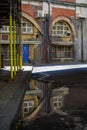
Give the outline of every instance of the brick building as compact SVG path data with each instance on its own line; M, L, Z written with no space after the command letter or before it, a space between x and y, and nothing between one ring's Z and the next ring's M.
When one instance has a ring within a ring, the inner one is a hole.
M74 46L74 42L73 35L75 34L75 30L73 25L70 19L71 15L73 17L75 17L75 7L69 8L71 7L65 6L60 4L60 5L54 3L52 4L44 2L31 2L29 1L28 3L23 2L22 7L23 12L23 16L27 17L31 17L29 20L34 24L38 24L37 29L42 32L38 32L38 39L42 34L41 45L39 49L42 51L38 51L38 48L34 48L35 55L34 59L36 63L38 61L40 60L44 62L49 62L51 58L51 61L56 61L73 60L74 58L74 53L73 55ZM50 22L49 19L49 12L51 17L50 18ZM30 16L26 16L26 14L28 15ZM41 58L40 56L41 53ZM50 6L50 10L49 8Z
M21 29L21 34L22 42L21 40L22 49L23 63L29 62L32 63L36 63L36 64L44 62L54 62L61 61L59 62L70 61L82 61L82 60L86 61L87 59L87 49L86 51L87 45L87 38L86 33L87 35L87 29L86 10L86 6L87 2L82 0L82 3L78 0L58 0L45 2L35 1L22 0L22 10ZM9 46L8 48L9 40L9 26L3 26L1 29L1 41L2 53L4 56L4 60L10 59L9 58Z

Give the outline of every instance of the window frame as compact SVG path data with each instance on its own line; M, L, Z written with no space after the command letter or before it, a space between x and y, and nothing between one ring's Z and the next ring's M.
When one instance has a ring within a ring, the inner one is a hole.
M25 34L33 34L33 27L32 23L23 18L22 19L21 25L22 33ZM25 24L25 26L22 25ZM24 32L24 30L25 30L25 31ZM29 30L30 30L30 31L29 32Z
M70 26L66 23L68 22L66 22L62 20L57 22L53 25L52 29L51 34L57 36L66 36L65 32L68 31L66 32L70 31L71 33L71 30ZM59 30L59 28L60 28L60 29ZM59 33L58 34L58 32L59 32Z
M10 27L5 25L4 24L0 30L1 33L9 33L10 31Z
M33 109L34 107L34 101L32 100L28 100L30 101L24 101L23 104L23 111L24 113L28 113L32 107ZM25 112L25 109L27 109L27 112ZM32 105L29 104L32 103ZM26 104L26 105L25 106L25 104Z

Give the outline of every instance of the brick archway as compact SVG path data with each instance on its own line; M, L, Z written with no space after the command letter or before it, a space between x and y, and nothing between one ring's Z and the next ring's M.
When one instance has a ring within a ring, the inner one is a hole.
M52 50L52 60L56 60L57 62L57 60L62 61L67 60L65 61L69 60L73 60L74 58L74 44L75 30L74 26L70 19L66 17L62 16L59 17L54 20L53 21L51 24L51 31L50 29L52 37L51 38L52 48L51 46Z
M26 18L28 20L35 25L38 30L42 33L42 30L40 26L35 20L35 19L30 16L27 14L23 12L22 13L22 17Z
M68 23L66 24L69 24L72 30L73 34L74 37L76 34L75 28L73 23L72 22L68 17L63 16L59 16L53 20L50 26L51 26L50 31L51 31L53 25L57 22L62 20L66 22Z

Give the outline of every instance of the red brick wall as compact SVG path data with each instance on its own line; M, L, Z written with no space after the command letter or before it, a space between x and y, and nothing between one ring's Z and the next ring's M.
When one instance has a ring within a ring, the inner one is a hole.
M75 16L75 11L71 10L63 9L53 8L52 11L52 19L54 19L59 16L67 16L65 17Z
M61 1L68 2L75 3L75 0L58 0L58 2L63 2Z
M73 10L66 9L54 8L53 6L52 11L52 15L51 19L52 21L59 16L65 16L66 17L75 16L75 11ZM23 4L22 7L22 11L26 13L30 16L40 25L41 24L38 20L38 19L35 18L35 15L37 11L37 8L34 6L27 4L29 5ZM73 1L73 2L76 0L65 0L66 1L71 1L69 2ZM63 0L61 0L61 1L65 1Z
M22 4L22 11L30 16L38 23L39 23L38 20L37 21L35 14L36 16L37 9L35 8L36 7L28 4Z
M22 11L28 14L34 18L35 14L35 9L32 7L34 6L32 6L28 4L29 5L25 4L22 4Z

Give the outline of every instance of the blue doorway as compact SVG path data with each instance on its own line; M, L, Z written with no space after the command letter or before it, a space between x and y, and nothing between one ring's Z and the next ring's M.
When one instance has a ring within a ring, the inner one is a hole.
M29 45L25 45L27 44L23 45L23 63L25 63L29 61Z

